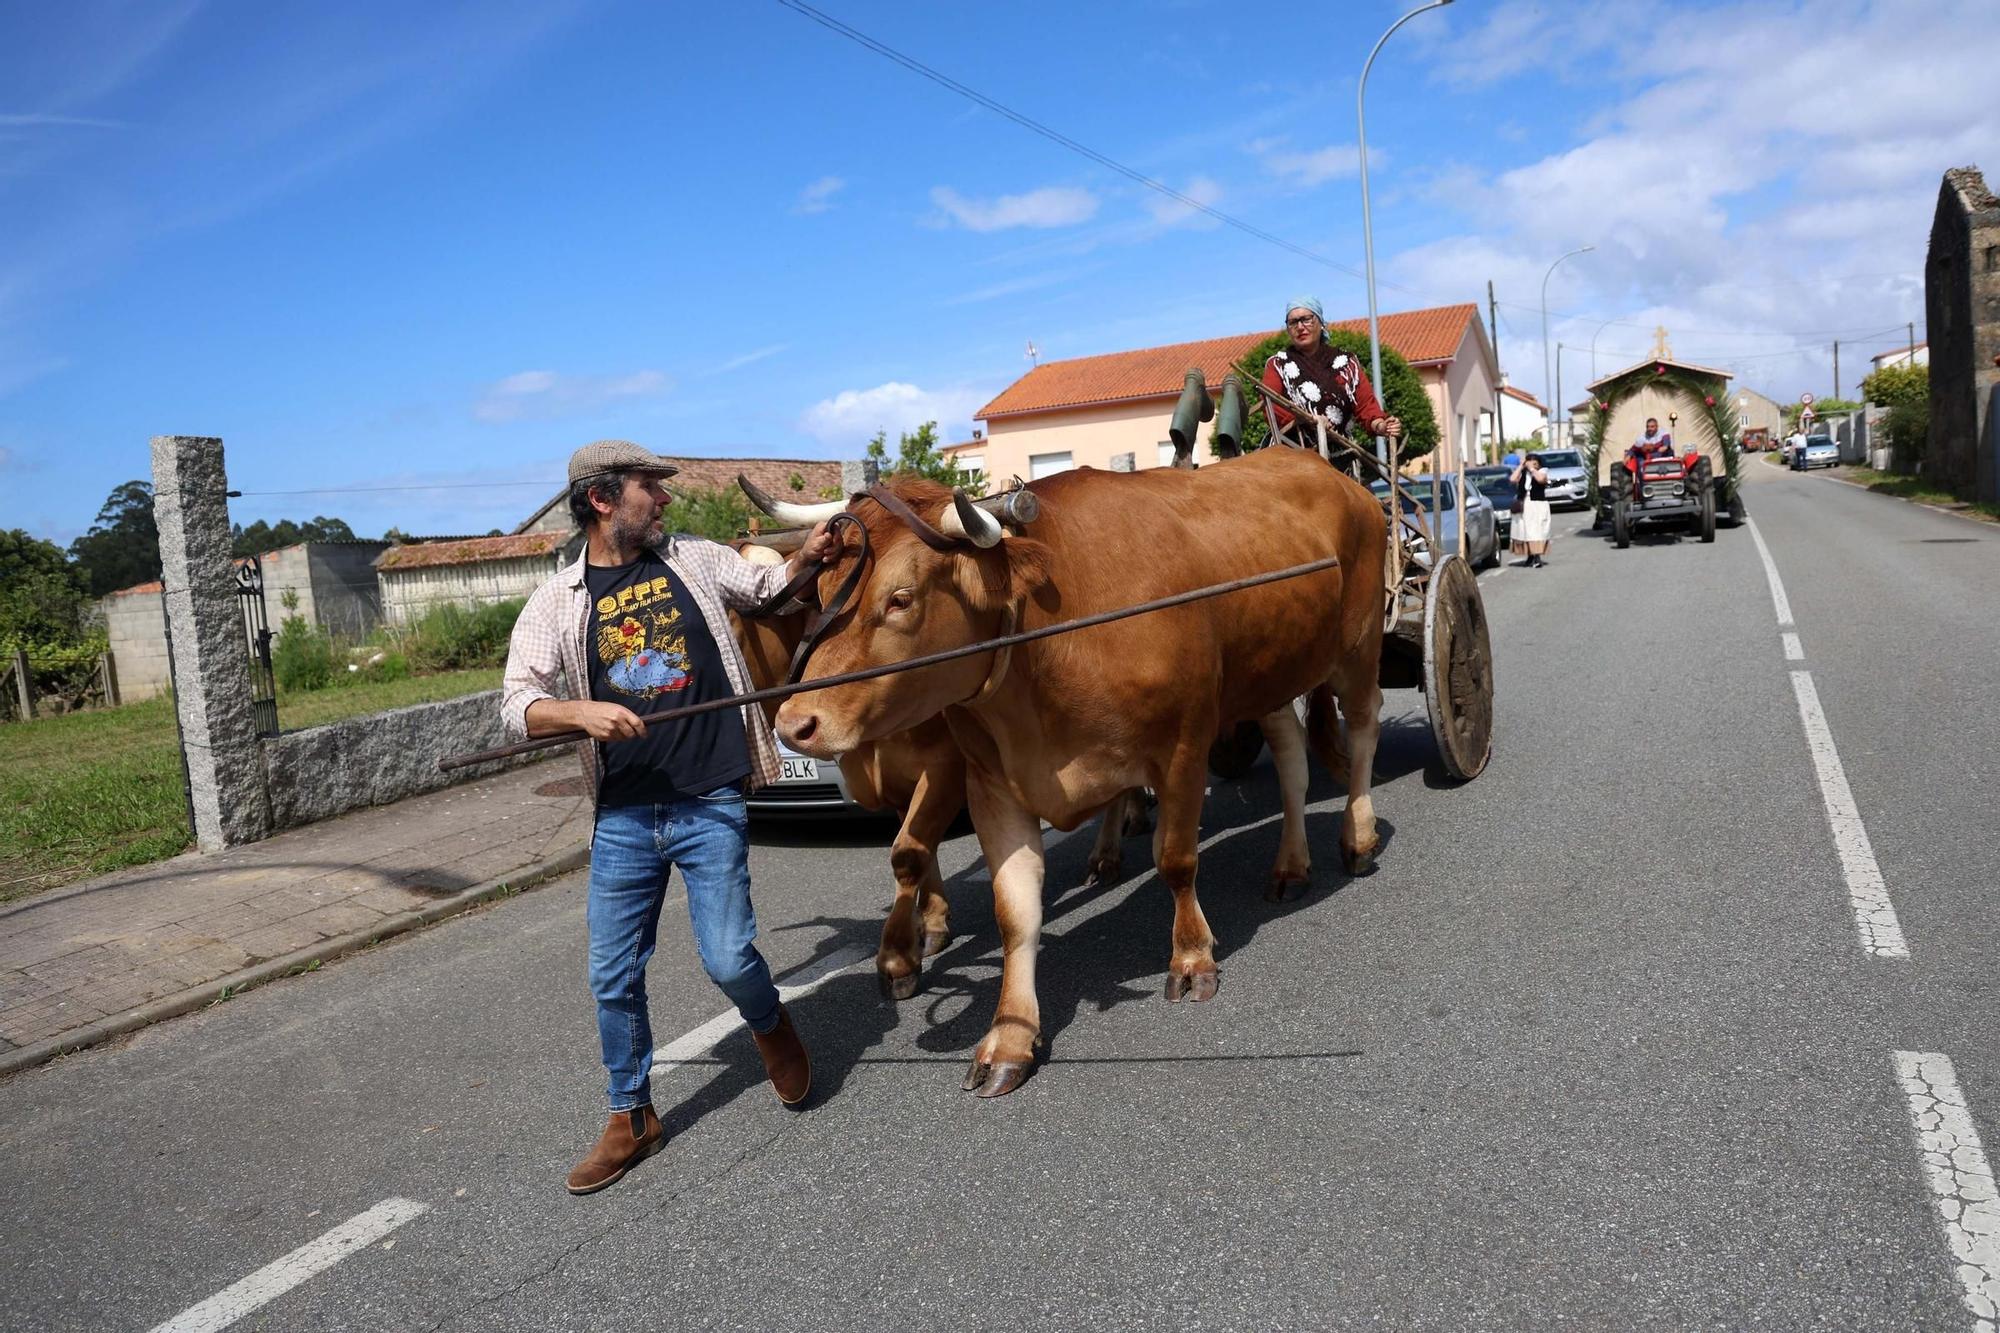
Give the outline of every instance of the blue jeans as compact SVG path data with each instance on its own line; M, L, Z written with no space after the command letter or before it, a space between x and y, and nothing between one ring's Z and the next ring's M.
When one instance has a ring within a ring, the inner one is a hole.
M602 1057L609 1074L610 1109L616 1113L649 1102L653 1044L644 972L652 955L670 870L678 865L685 881L693 932L706 971L756 1033L770 1031L778 1021L779 996L764 960L755 947L756 926L749 893L747 813L739 787L723 787L709 794L662 804L606 808L597 811L588 894L589 982L596 1001Z

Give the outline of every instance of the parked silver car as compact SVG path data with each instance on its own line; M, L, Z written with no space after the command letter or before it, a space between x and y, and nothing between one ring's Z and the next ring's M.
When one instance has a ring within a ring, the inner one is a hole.
M819 760L793 752L780 741L781 775L779 780L752 793L746 799L746 807L751 814L761 816L847 816L872 814L853 800L849 794L837 762Z
M1498 564L1501 558L1495 507L1476 485L1467 485L1467 501L1462 511L1458 503L1455 477L1420 476L1402 478L1401 485L1406 512L1413 512L1421 504L1436 525L1441 544L1450 552L1458 550L1458 527L1462 513L1465 522L1467 559L1475 569ZM1421 536L1409 529L1413 553L1419 563L1429 565L1429 553ZM1371 482L1371 488L1387 508L1389 490L1386 481Z
M1553 448L1536 451L1548 476L1546 498L1553 508L1565 505L1583 506L1587 503L1588 483L1587 469L1579 451L1573 448Z
M1794 451L1791 460L1792 470L1808 470L1814 467L1830 467L1839 464L1838 446L1830 436L1814 435L1807 438L1803 448Z

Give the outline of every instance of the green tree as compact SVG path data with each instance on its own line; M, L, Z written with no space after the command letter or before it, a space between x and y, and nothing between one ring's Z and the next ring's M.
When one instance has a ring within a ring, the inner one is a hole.
M88 532L71 543L70 554L78 566L86 589L93 598L124 587L159 579L161 566L151 484L137 479L113 489Z
M667 508L661 519L668 531L704 537L719 542L728 542L747 530L751 512L747 499L738 488L730 487L718 490L694 487L673 487L674 503Z
M303 523L298 523L288 519L272 524L259 520L247 526L237 525L232 526L233 554L240 556L259 554L306 542L354 541L356 537L350 526L342 519L317 516Z
M1864 404L1848 400L1834 398L1818 400L1813 404L1814 416L1822 421L1829 417L1861 410ZM1803 404L1794 402L1783 406L1782 413L1785 429L1789 432L1796 429Z
M1928 364L1883 366L1862 380L1861 388L1866 402L1892 408L1922 405L1928 407L1929 399Z
M1399 353L1385 344L1381 347L1383 374L1377 393L1387 412L1402 419L1405 430L1402 453L1405 459L1426 456L1438 446L1440 435L1435 413L1420 376ZM1262 341L1238 362L1235 369L1249 384L1261 381L1267 358L1289 344L1289 336L1281 330ZM1367 334L1329 328L1327 337L1334 350L1357 358L1366 373L1371 358ZM1254 413L1245 430L1243 448L1247 451L1265 446L1270 435L1264 413ZM1256 390L1245 387L1246 406L1262 401ZM1362 443L1359 423L1354 424L1356 444Z
M72 645L83 640L87 603L81 578L60 547L19 529L0 532L0 650Z
M953 457L942 456L939 452L936 421L924 422L915 432L904 432L900 437L897 455L892 462L889 457L885 431L879 431L866 447L865 456L876 463L882 473L920 476L949 487L960 488L974 498L984 495L986 480L982 474L961 468Z

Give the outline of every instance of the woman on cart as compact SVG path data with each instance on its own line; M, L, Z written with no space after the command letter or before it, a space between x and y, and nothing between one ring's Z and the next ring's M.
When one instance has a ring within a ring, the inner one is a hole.
M1295 405L1301 413L1314 413L1327 419L1331 426L1347 435L1357 426L1365 434L1399 439L1404 429L1400 419L1385 412L1364 369L1352 355L1334 350L1329 342L1319 301L1307 295L1290 301L1284 318L1289 344L1268 358L1261 379L1275 395ZM1295 439L1285 434L1298 417L1272 402L1269 406L1275 434L1306 447L1316 447L1312 432L1302 430Z

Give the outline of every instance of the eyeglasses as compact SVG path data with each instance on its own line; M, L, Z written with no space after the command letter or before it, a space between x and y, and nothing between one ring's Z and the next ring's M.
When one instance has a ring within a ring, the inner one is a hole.
M1317 316L1306 315L1298 317L1288 318L1285 323L1289 327L1299 327L1308 326L1316 322Z

